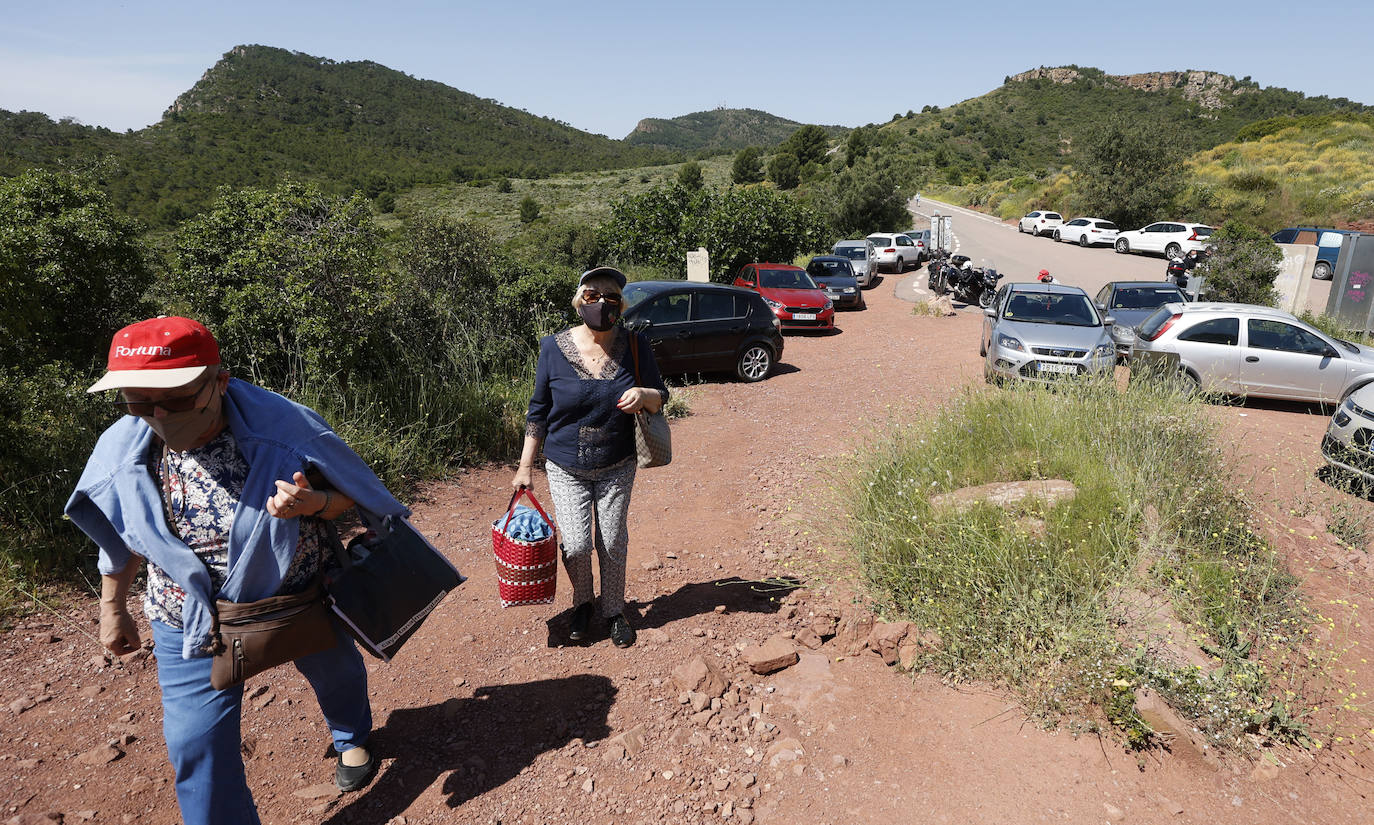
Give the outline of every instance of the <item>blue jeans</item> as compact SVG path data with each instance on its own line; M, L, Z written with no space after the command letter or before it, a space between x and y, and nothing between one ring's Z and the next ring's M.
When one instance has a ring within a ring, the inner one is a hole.
M256 825L260 822L247 784L240 748L240 726L243 690L242 684L220 692L210 687L211 658L182 659L182 630L154 620L152 624L164 716L163 729L170 759L174 768L177 798L185 825ZM372 726L364 663L352 640L336 623L337 647L296 660L294 664L312 685L338 752L364 745Z

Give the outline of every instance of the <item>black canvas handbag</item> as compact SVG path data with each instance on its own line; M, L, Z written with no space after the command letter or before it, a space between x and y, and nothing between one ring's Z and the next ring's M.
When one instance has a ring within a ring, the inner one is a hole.
M328 573L325 580L326 601L357 642L371 654L388 662L449 592L466 580L459 571L402 516L377 517L359 509L368 531L351 540L346 548L336 538L335 545L342 566Z

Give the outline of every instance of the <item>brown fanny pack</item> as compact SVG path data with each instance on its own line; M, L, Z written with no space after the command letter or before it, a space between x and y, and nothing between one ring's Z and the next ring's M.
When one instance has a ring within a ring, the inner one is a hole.
M210 680L213 688L221 690L234 686L259 673L299 658L333 648L338 640L321 584L318 578L307 591L297 594L275 596L251 602L238 603L222 600L216 600L212 637L213 660Z

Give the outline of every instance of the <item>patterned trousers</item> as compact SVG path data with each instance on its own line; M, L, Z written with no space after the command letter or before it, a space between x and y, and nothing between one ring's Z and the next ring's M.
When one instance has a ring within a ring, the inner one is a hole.
M607 619L623 612L628 542L627 515L637 464L634 455L613 466L591 471L570 471L547 460L546 471L561 541L564 564L573 587L573 602L575 606L591 602L594 598L591 552L594 546L600 563L601 585L601 615Z

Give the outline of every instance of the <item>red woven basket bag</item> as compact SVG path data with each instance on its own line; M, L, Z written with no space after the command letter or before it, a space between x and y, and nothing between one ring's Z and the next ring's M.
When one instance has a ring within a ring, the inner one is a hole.
M492 525L492 542L497 571L499 595L502 607L553 603L555 599L557 575L557 528L528 488L521 488L511 498L504 521ZM521 495L527 498L550 528L550 535L542 541L530 542L511 538L505 533L516 505Z

